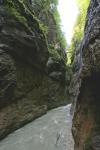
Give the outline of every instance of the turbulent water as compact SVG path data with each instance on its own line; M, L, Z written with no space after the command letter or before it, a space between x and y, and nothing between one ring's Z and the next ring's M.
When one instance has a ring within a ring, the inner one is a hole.
M70 106L72 105L66 105L68 106L58 108L50 111L45 115L20 129L16 131L11 134L6 138L0 142L0 150L73 150L73 141L71 133L71 125Z

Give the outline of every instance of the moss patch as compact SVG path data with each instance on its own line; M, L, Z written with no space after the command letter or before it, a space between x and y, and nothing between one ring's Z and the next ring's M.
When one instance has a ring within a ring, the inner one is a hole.
M43 37L43 35L45 39L46 38L48 31L47 25L46 27L34 14L34 12L31 6L27 1L28 0L24 1L26 0L17 0L16 2L11 0L6 0L4 4L5 4L5 9L7 10L8 14L14 17L20 22L27 26L30 30L34 31L34 26L36 26L38 30L41 34L39 35ZM33 23L34 25L31 24Z

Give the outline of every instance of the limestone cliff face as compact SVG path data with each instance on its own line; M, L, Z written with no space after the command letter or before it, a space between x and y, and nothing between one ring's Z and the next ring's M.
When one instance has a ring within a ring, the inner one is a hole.
M87 15L87 17L85 29L85 33L84 38L82 42L83 60L83 68L81 76L82 81L80 89L80 94L79 94L76 106L76 108L73 121L73 129L72 129L75 141L75 150L100 150L100 1L98 0L91 0Z
M59 52L62 54L55 55L55 49L52 50L52 53L50 53L49 42L50 37L54 37L53 31L48 35L45 25L40 19L38 15L36 17L34 10L32 6L31 1L23 0L5 0L0 2L0 138L2 138L10 132L41 115L47 111L47 110L67 103L66 100L66 94L65 77L66 71L65 58L64 56L66 55L64 51ZM50 27L50 21L48 26L48 30ZM34 8L38 7L36 4Z

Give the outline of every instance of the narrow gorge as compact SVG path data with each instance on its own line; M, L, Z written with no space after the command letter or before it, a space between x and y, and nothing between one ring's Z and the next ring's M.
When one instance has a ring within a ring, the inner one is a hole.
M53 14L48 10L50 6L49 2L44 3L44 7L41 7L41 1L37 3L37 1L31 6L30 2L26 0L15 0L17 1L9 0L0 1L0 138L2 138L11 132L27 123L40 116L46 113L49 109L64 105L68 103L66 100L66 83L65 79L66 69L66 54L60 42L58 43L56 27L56 23Z
M74 28L74 36L71 43L66 53L66 41L60 25L60 17L57 10L58 0L0 0L0 141L0 150L57 150L100 150L100 111L99 107L100 103L99 101L100 69L99 51L100 47L100 0L91 0L87 10L88 5L80 9L80 13ZM87 2L89 0L83 0L83 3ZM86 12L86 18L84 17ZM82 25L83 21L85 25Z

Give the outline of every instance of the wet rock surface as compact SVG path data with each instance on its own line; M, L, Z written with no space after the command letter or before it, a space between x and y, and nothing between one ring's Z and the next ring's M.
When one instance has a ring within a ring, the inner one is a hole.
M55 70L55 68L52 70L59 71L60 69L60 75L53 74L53 79L49 75L49 69L46 65L49 59L50 55L48 46L49 36L47 39L45 32L44 33L45 28L43 22L40 21L38 15L36 16L33 10L34 8L30 5L29 1L23 1L18 0L14 1L5 0L1 1L2 5L0 5L0 139L4 137L9 133L16 129L33 120L47 112L47 110L63 105L67 104L65 79L66 64L62 58L63 64L59 65L58 69ZM60 64L58 60L54 59L56 61L51 64ZM48 28L51 28L49 22ZM36 4L35 7L37 9L38 6ZM48 21L49 19L44 21ZM63 78L62 76L63 73Z
M73 122L73 127L72 129L75 141L75 150L99 150L100 148L100 107L99 109L100 103L100 99L99 101L100 95L100 1L96 0L91 0L87 15L87 18L85 28L85 34L82 43L83 62L83 66L81 76L81 82L80 91L77 102Z

